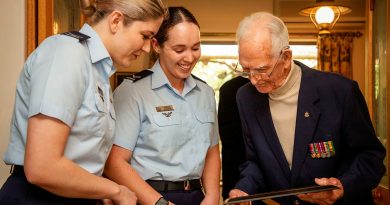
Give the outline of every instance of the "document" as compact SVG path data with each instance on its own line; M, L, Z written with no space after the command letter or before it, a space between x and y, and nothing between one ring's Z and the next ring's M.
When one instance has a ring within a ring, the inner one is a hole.
M268 192L256 194L245 196L233 198L229 198L224 201L224 204L231 204L245 202L269 199L282 197L295 195L307 193L312 193L317 192L328 191L336 189L338 189L338 187L331 185L324 186L320 186L316 185L318 186L312 186L282 190Z

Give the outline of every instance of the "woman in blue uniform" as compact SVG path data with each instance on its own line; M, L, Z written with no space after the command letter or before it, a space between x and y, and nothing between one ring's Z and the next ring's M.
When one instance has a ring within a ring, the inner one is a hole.
M163 23L152 42L153 47L159 55L159 59L152 68L141 72L124 81L117 89L114 94L114 105L117 112L117 124L113 148L106 163L105 174L117 183L125 185L135 192L140 204L152 204L163 205L167 204L186 205L193 205L206 204L215 205L219 203L219 189L220 163L218 141L218 132L215 101L213 89L205 83L190 74L201 55L199 24L191 13L183 7L170 7L169 16Z
M106 204L136 204L136 197L129 189L105 178L101 177L106 159L112 146L116 118L113 106L109 77L115 72L114 63L126 67L143 52L149 52L151 39L158 30L166 11L160 0L97 0L93 2L87 0L81 2L84 13L89 19L89 23L84 25L79 32L70 32L49 37L28 57L17 84L16 97L12 121L10 142L4 157L5 163L12 165L11 175L2 188L0 194L0 205L17 205L96 204L100 199Z

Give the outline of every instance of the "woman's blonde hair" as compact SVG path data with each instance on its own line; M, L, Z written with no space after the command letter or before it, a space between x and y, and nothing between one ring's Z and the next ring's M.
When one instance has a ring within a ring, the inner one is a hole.
M161 17L165 17L167 14L167 9L162 2L162 0L80 0L81 9L88 21L92 25L97 23L107 15L116 10L121 12L125 17L124 24L126 25L134 21L145 21L149 19L157 19Z

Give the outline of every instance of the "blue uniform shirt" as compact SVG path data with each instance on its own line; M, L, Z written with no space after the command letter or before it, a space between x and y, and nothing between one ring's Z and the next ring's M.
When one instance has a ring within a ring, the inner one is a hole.
M89 25L85 24L79 32L91 37L82 42L75 38L64 35L55 35L48 38L30 55L25 64L17 84L15 104L12 120L10 142L4 157L5 164L23 165L27 131L27 124L28 118L40 113L60 120L71 128L65 151L65 156L90 172L98 175L102 174L105 162L111 148L115 126L115 114L112 103L112 97L109 78L115 71L109 54L99 36Z
M143 179L178 181L201 178L208 149L218 143L218 131L214 93L211 87L204 83L195 79L191 76L185 80L184 88L181 94L172 87L157 61L151 69L153 73L133 83L131 80L126 80L114 91L114 104L117 114L117 120L114 144L134 152L130 163Z

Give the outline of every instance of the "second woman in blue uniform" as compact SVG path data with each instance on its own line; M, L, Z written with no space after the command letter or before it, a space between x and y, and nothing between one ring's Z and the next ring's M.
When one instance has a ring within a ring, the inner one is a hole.
M4 162L14 167L10 176L0 191L0 205L95 205L100 198L117 205L136 205L136 197L128 188L101 177L105 162L112 146L115 123L115 115L109 78L115 71L114 63L126 67L142 53L150 51L150 40L158 30L166 10L160 0L86 0L81 2L88 21L79 32L69 32L64 35L55 35L48 38L28 57L17 84L16 96L11 128L10 142L4 157Z
M105 174L116 182L127 186L136 193L139 204L155 204L162 205L166 204L189 205L209 204L214 205L219 203L219 188L220 166L216 109L213 89L205 83L190 74L201 55L200 46L200 35L199 24L191 13L183 7L170 7L169 11L170 17L163 21L162 25L152 42L153 47L159 55L159 59L150 70L146 70L136 75L130 80L125 80L114 93L114 105L117 112L117 123L114 144L106 165Z

